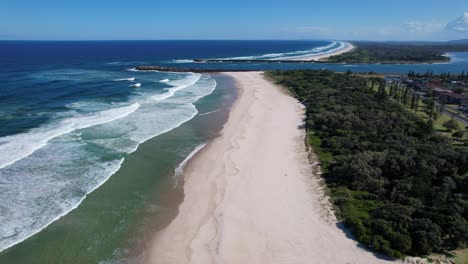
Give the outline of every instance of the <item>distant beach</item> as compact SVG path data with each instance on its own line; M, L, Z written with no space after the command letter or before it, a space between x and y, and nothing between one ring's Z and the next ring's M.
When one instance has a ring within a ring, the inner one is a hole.
M307 56L303 57L293 58L293 60L300 60L321 61L326 61L327 58L345 53L350 52L355 49L354 45L348 42L340 42L340 46L337 48L323 53L319 53L316 55Z
M294 51L293 52L273 53L260 55L235 57L217 58L197 58L189 61L189 62L204 63L208 62L213 63L238 63L242 62L257 63L274 63L278 62L285 63L308 62L314 62L324 61L331 56L339 55L354 50L355 46L348 42L338 41L333 41L327 45L316 47L311 49Z
M304 141L305 132L303 128L304 108L300 103L263 77L262 72L246 72L242 73L225 73L236 80L240 95L232 108L229 117L218 138L214 139L191 160L187 164L184 175L184 200L175 219L164 229L157 233L148 248L145 263L311 263L315 260L320 263L381 263L385 262L359 247L355 241L347 238L345 233L338 228L329 203L325 196L319 175L313 168Z

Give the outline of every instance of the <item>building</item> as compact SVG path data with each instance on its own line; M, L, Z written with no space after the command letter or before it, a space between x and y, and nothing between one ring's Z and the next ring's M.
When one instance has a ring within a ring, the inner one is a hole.
M464 106L468 106L468 94L460 94L452 92L442 91L438 91L437 94L433 91L434 95L437 95L441 101L443 101L449 104L456 104Z
M384 78L384 79L387 84L397 83L399 83L397 84L402 83L403 79L403 76L401 75L386 75Z

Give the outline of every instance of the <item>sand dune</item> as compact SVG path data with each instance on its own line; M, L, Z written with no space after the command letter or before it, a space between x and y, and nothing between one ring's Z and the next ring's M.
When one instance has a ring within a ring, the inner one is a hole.
M149 247L146 263L199 263L254 264L289 263L380 263L385 262L359 247L355 241L347 238L343 231L336 226L336 221L330 211L330 206L323 193L319 176L314 173L310 164L304 141L305 132L302 128L304 109L297 101L266 80L259 71L239 73L225 73L236 79L240 90L239 97L232 109L230 116L219 137L211 142L187 164L184 175L185 179L184 188L185 198L179 209L179 214L168 227L157 233Z

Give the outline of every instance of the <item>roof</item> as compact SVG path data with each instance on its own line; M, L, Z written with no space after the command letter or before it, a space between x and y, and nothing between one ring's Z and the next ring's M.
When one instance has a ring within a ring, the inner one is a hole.
M440 92L439 95L442 95L450 98L459 99L468 99L468 95L466 94L461 94L450 92Z

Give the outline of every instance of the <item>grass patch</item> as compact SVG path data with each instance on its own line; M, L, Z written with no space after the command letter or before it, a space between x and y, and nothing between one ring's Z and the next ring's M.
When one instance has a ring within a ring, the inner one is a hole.
M468 249L461 249L463 250L458 250L454 252L456 256L455 257L455 263L458 264L468 264Z
M368 192L364 191L357 191L351 190L345 187L341 186L342 187L331 188L331 196L334 202L340 209L339 214L340 219L358 219L361 221L369 217L369 213L373 210L380 207L383 203L377 200L377 196Z
M322 140L312 132L307 133L307 141L308 143L312 148L314 152L317 156L319 160L321 163L322 170L324 173L328 171L328 168L331 163L333 159L332 155L329 153L324 151L321 146L322 146Z

